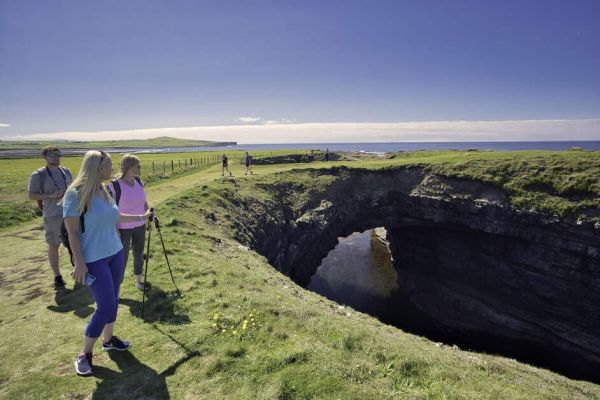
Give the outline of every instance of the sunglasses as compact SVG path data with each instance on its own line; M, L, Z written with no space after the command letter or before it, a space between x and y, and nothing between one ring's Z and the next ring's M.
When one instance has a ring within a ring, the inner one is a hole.
M62 154L59 152L48 152L47 155L49 157L61 157Z
M101 165L104 160L105 159L109 156L108 155L106 152L102 151L100 151L101 156L99 165L99 169Z

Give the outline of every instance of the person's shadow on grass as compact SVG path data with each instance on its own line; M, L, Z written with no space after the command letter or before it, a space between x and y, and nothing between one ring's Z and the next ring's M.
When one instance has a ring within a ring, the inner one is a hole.
M144 304L144 311L143 320L146 322L158 322L176 325L187 324L191 322L190 318L184 314L178 314L175 309L175 301L179 298L176 292L166 292L156 286L152 286L151 288L146 290L146 296ZM119 303L129 307L131 315L135 317L141 318L142 306L142 294L140 291L139 300L121 298Z
M94 304L94 300L87 287L76 283L73 289L64 288L55 292L55 305L46 306L48 310L61 313L73 312L77 316L81 318L85 318L89 316L94 312L94 308L90 306Z
M93 394L92 399L138 398L151 399L169 399L170 396L166 382L167 377L173 375L180 366L191 359L202 354L198 351L191 352L162 372L158 373L154 370L140 362L131 352L127 351L121 352L112 351L108 353L110 359L116 363L118 368L122 372L118 372L102 366L94 366L94 376L101 380Z

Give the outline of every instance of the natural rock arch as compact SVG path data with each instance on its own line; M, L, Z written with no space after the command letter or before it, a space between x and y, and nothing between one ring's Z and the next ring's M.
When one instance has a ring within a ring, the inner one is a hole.
M511 340L530 343L542 351L549 348L561 357L567 356L574 360L572 374L598 380L600 361L600 243L598 226L565 221L553 216L511 208L504 191L487 184L432 175L419 168L374 171L339 169L328 172L338 176L323 192L313 194L307 208L299 215L294 215L285 203L296 193L293 187L278 191L278 204L269 204L268 219L262 214L245 215L258 221L256 228L245 232L253 249L264 255L273 266L302 285L306 285L321 261L337 243L337 238L379 226L386 227L397 270L399 287L420 309L445 328L466 336L487 335L509 345ZM423 259L432 268L422 269Z

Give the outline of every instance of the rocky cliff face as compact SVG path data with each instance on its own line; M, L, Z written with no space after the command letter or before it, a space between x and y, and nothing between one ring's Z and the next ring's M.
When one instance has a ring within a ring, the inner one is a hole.
M467 336L487 335L509 344L513 339L574 357L575 363L591 368L600 366L600 226L512 208L501 190L485 184L433 175L419 168L376 171L338 169L331 171L330 183L321 191L313 191L301 207L290 205L305 188L278 186L264 189L277 194L271 204L252 204L245 216L256 223L239 225L241 238L266 257L279 270L304 286L323 259L337 243L338 237L380 226L387 228L400 290L421 310L444 329Z

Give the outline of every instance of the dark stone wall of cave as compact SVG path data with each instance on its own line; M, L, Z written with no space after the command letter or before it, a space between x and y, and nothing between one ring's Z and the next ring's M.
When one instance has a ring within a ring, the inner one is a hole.
M485 184L431 175L420 169L394 171L354 171L335 183L336 187L315 195L311 200L313 207L293 216L282 197L280 205L269 204L269 215L253 215L257 228L250 232L251 246L266 257L273 266L302 285L306 285L324 257L338 242L337 238L379 226L386 227L397 270L400 290L421 310L444 329L467 336L485 335L504 341L517 340L556 350L558 354L572 355L587 365L600 366L600 230L596 227L578 224L542 214L513 209L501 191Z

